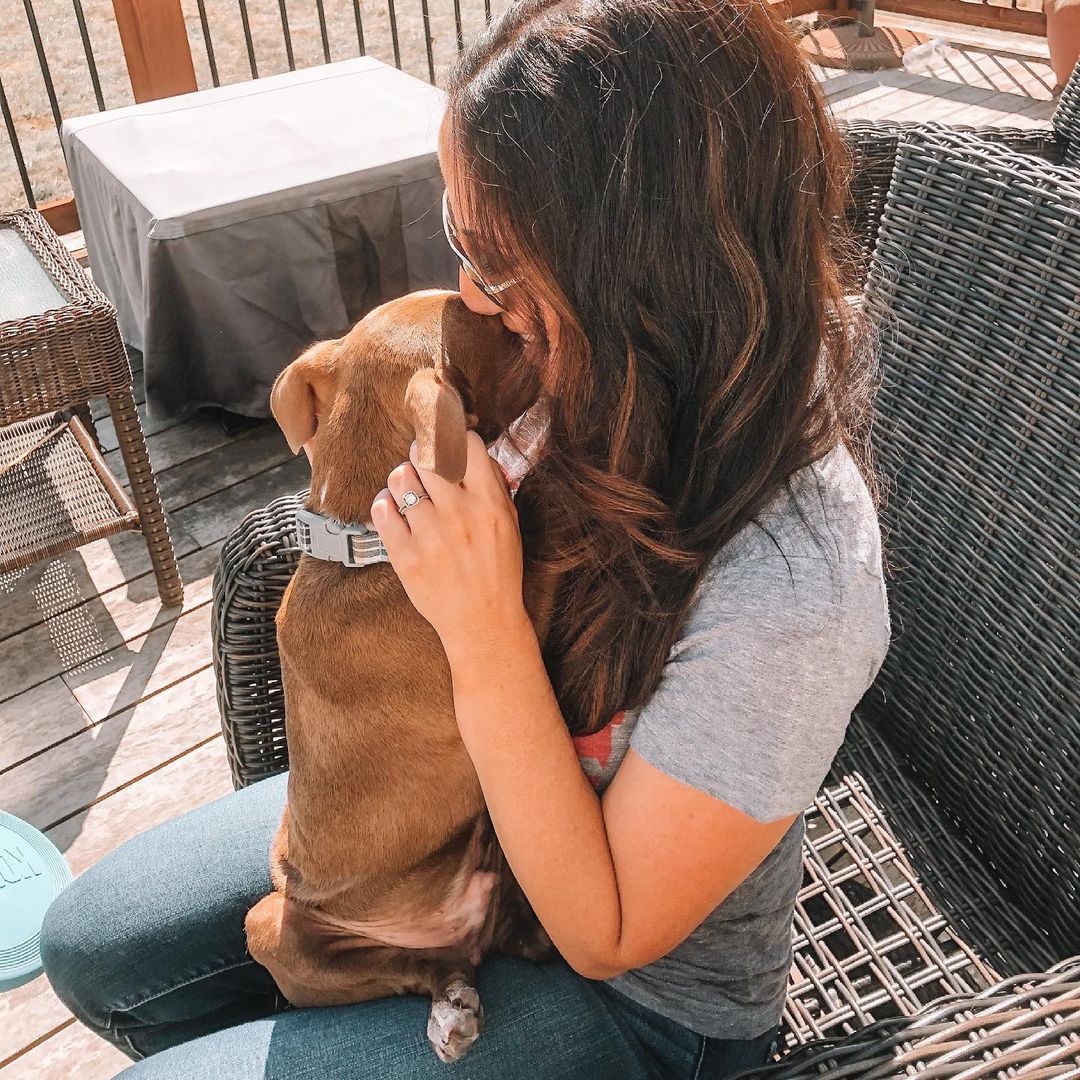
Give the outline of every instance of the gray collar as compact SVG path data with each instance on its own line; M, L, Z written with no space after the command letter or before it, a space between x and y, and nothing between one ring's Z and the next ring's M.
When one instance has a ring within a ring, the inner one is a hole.
M389 563L389 558L377 532L363 524L344 524L308 509L302 508L297 511L296 518L298 544L302 552L322 560L338 562L349 568L358 568L380 563Z

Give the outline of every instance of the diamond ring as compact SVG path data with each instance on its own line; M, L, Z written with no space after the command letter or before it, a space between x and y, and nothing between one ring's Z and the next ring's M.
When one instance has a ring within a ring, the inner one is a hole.
M429 499L430 497L426 492L417 494L415 491L409 490L402 494L401 503L398 508L402 517L405 517L408 510L416 505L424 499Z

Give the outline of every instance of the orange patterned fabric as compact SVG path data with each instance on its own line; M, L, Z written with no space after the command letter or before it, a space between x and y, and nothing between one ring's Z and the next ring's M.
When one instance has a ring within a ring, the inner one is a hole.
M583 769L597 791L603 791L610 782L628 750L634 720L624 711L617 714L605 727L590 735L575 737L573 741Z

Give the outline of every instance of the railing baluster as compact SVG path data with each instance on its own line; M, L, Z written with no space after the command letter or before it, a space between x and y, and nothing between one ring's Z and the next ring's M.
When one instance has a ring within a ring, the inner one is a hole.
M429 80L433 85L435 82L435 68L433 56L433 47L428 0L421 0L422 17L426 51L429 74Z
M97 67L88 35L83 8L81 0L72 0L78 24L84 52L86 57L96 101L99 111L105 111L105 105L99 79Z
M247 10L246 0L239 0L239 4L244 35L252 79L258 79L258 71L255 54L254 47Z
M316 0L316 6L318 15L324 59L325 63L331 63L331 58L323 0Z
M2 79L0 77L0 108L16 162L21 182L27 202L30 207L36 207L37 203L35 199L18 138Z
M359 52L360 56L366 56L366 49L359 0L353 0L354 17L356 26Z
M204 0L197 0L197 6L199 15L212 83L214 87L220 86L220 82L208 19L206 13Z
M31 32L41 71L45 84L55 125L58 133L60 129L62 121L59 105L57 99L49 66L44 50L36 17L30 0L23 0L23 4Z
M394 44L394 67L402 67L402 48L401 43L397 38L397 13L394 8L394 0L388 0L388 4L390 9L390 39Z
M288 65L290 71L295 71L295 59L293 50L288 18L286 7L286 0L279 0L279 8L284 40Z

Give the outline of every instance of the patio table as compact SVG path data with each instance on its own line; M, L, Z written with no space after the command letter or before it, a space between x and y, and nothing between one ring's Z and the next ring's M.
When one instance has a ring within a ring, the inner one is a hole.
M439 207L442 185L435 151L444 98L440 90L368 57L360 58L66 120L61 134L94 279L116 306L124 341L143 352L147 403L151 415L166 417L210 405L251 416L268 416L269 390L277 373L314 340L339 336L373 306L415 288L454 285L457 266L441 234Z

